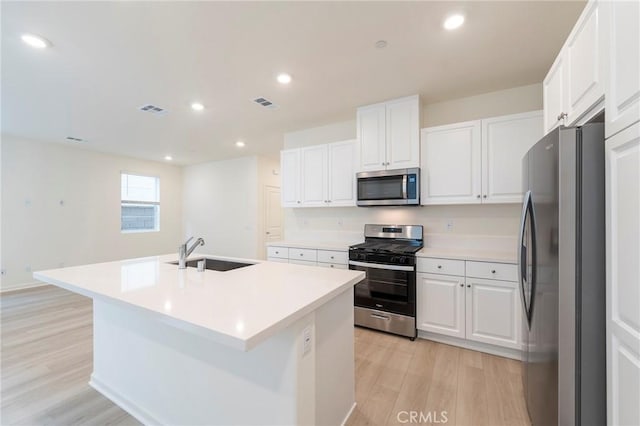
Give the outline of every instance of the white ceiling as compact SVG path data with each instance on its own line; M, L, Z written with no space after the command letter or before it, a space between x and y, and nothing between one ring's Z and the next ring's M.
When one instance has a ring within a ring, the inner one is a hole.
M2 128L4 133L61 143L69 136L87 139L86 148L160 161L170 153L178 164L189 164L243 155L278 152L285 132L355 118L355 107L418 92L427 103L540 82L585 4L581 2L125 2L2 2ZM25 32L40 34L54 43L51 49L37 50L26 46L19 38ZM466 14L466 25L451 33L442 29L442 19L455 10ZM140 112L137 108L149 102L169 110L163 117ZM265 109L250 101L260 95L277 103L278 109ZM294 75L290 86L279 85L274 78L281 70ZM197 99L207 107L197 114L188 105ZM384 38L389 44L385 49L375 49L375 42ZM234 144L239 138L247 143L241 151Z

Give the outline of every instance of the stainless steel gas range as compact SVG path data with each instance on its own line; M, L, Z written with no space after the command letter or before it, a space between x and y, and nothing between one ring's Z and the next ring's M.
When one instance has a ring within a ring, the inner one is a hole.
M417 335L416 324L416 260L415 253L423 247L423 227L419 225L376 225L366 224L364 230L365 242L349 247L349 269L364 271L367 277L354 287L354 313L355 325L376 329L408 337L413 341Z

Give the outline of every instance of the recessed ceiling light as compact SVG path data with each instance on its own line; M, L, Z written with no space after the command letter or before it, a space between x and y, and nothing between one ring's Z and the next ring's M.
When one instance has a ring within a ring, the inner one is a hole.
M282 73L277 76L277 81L282 84L288 84L290 83L292 79L291 75L290 75L286 73Z
M448 30L451 30L459 28L464 22L465 20L464 16L460 14L455 14L446 18L443 24L443 27Z
M242 141L238 141L234 144L238 147L241 148L245 146L245 143Z
M168 155L167 155L163 158L168 161L169 161L173 160L172 156Z
M204 109L204 105L200 103L196 102L195 102L191 104L191 108L196 111L201 111Z
M32 47L39 49L43 49L51 45L49 41L42 37L36 35L30 34L23 34L21 37L22 41Z
M381 49L385 48L387 45L387 41L383 40L380 40L376 42L375 45L376 48Z

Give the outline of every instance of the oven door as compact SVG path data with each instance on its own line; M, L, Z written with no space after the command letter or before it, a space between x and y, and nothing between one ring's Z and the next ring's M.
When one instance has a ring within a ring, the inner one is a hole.
M353 261L349 261L349 269L363 271L366 275L365 279L356 284L354 291L354 302L355 306L363 307L415 317L416 279L415 266L390 265Z

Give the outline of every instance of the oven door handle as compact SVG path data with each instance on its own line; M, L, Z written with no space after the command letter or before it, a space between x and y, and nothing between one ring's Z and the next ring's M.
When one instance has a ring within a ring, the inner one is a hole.
M395 265L381 264L353 261L349 260L349 265L359 266L369 268L382 269L387 270L406 271L413 272L416 268L413 266L405 266Z

